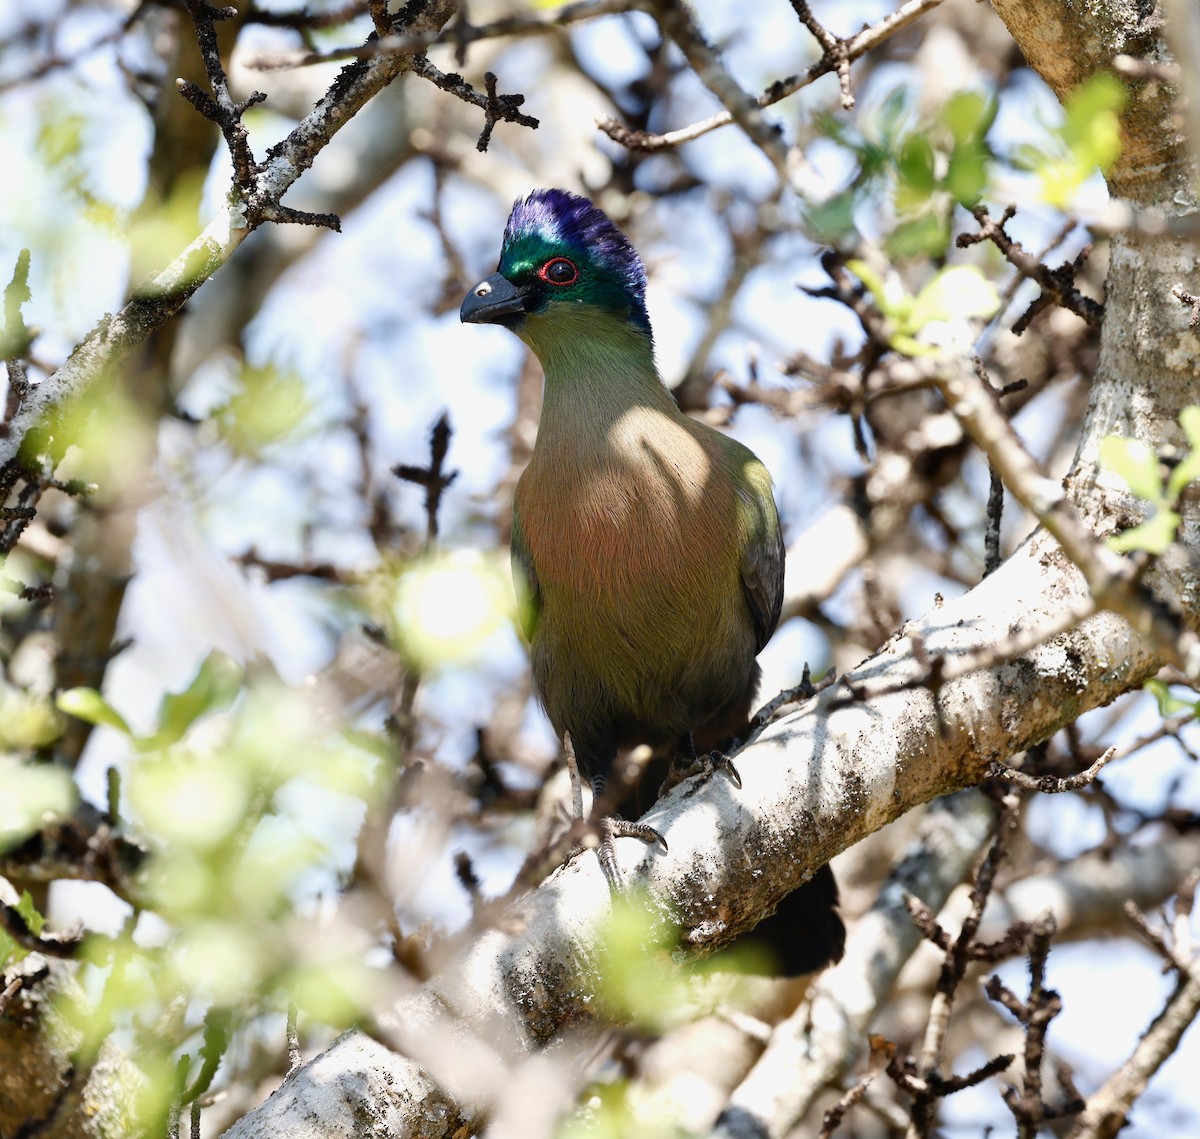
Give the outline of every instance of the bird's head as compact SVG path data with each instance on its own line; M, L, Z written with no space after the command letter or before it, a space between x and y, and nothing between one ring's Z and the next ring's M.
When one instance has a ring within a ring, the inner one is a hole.
M497 272L477 284L463 301L459 314L463 322L503 324L536 348L550 338L594 318L606 324L617 320L650 338L650 326L644 298L646 281L643 265L631 244L605 213L584 198L561 189L543 189L516 201L507 223Z

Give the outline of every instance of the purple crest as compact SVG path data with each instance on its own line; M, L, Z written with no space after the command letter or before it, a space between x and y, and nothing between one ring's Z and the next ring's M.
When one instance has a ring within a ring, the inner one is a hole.
M646 275L640 258L631 243L603 211L586 198L558 188L534 190L524 199L516 200L506 226L503 241L502 270L509 253L517 250L530 239L540 239L550 245L566 248L619 281L639 324L649 327L645 306Z

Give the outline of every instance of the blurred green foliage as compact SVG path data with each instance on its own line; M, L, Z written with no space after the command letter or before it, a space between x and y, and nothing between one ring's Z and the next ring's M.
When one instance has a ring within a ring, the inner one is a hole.
M310 692L285 685L269 673L246 669L215 650L206 657L184 689L162 696L154 728L138 735L122 714L94 689L73 689L59 696L58 710L121 733L131 750L124 780L121 828L133 828L152 853L133 885L137 910L118 937L92 936L86 941L80 991L62 997L62 1018L79 1037L70 1044L77 1055L92 1056L113 1033L133 1035L137 1066L149 1077L141 1095L142 1126L161 1119L180 1092L190 1064L179 1062L180 1052L194 1047L206 1016L223 1015L235 1031L267 1014L279 1015L291 999L314 1021L339 1029L366 1016L379 989L378 972L366 964L365 934L354 927L321 933L314 923L315 883L337 889L339 861L305 807L305 795L340 796L365 810L376 794L386 749L324 711ZM156 916L149 928L135 919L142 907Z
M302 378L297 373L283 370L271 364L259 367L246 364L237 373L235 391L227 401L212 412L220 437L236 456L255 460L274 446L295 442L315 429L312 404Z
M897 261L943 254L949 242L953 206L974 206L987 190L995 157L986 139L998 109L995 97L985 92L959 92L934 111L917 112L913 90L905 86L892 91L874 112L864 113L852 127L831 114L817 119L821 133L850 154L858 166L844 191L807 209L806 218L815 239L846 248L858 244L858 214L889 200L892 214L864 224L870 231L882 225L884 250Z
M1067 208L1075 192L1097 169L1106 174L1119 156L1121 146L1120 115L1127 100L1126 88L1115 75L1100 73L1085 81L1066 99L1064 107L1065 119L1060 126L1047 128L1042 142L1019 146L1012 156L1013 165L1038 175L1042 200L1060 209Z
M860 279L871 294L881 314L886 317L892 330L891 343L896 350L911 356L935 354L942 350L936 343L919 338L933 324L966 324L993 316L1000 306L1000 298L994 286L976 267L959 265L943 268L933 275L915 296L906 291L898 275L883 277L863 261L853 260L846 264Z
M1100 444L1100 463L1124 481L1133 495L1151 504L1152 512L1142 523L1107 538L1109 547L1121 553L1141 551L1156 555L1161 554L1174 542L1181 519L1176 507L1185 488L1200 476L1200 405L1191 405L1181 412L1179 421L1188 442L1188 450L1172 467L1164 479L1159 456L1141 440L1112 436L1105 437Z

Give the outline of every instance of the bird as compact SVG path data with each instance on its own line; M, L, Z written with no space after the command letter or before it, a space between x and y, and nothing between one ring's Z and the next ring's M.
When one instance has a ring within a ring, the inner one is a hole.
M727 742L748 724L761 673L755 660L780 621L785 550L769 472L749 447L683 413L657 371L643 263L625 234L591 200L562 189L538 189L515 201L504 231L498 268L468 292L459 309L462 322L501 325L517 335L539 359L544 375L543 407L532 456L515 489L510 549L522 630L529 644L534 690L557 735L568 740L597 805L602 803L618 753L642 744L672 750L672 779L723 769L740 786L735 768L720 748L701 754L697 746ZM774 946L785 974L806 973L841 956L845 934L833 872L825 865L768 920L783 929ZM613 882L612 838L626 835L666 843L647 825L609 816L602 819L601 862Z

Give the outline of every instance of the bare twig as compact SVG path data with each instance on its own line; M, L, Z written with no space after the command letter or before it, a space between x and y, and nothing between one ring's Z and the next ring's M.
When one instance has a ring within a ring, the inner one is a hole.
M1184 289L1180 283L1172 288L1171 293L1183 305L1191 309L1187 328L1194 329L1200 326L1200 297Z
M824 59L829 61L838 77L843 109L848 111L854 108L855 100L851 90L850 77L850 59L847 40L834 36L815 19L807 0L791 0L792 6L800 20L813 35L821 46Z
M379 55L417 55L438 44L452 42L459 48L488 39L553 34L574 23L632 10L639 6L638 0L578 0L549 11L514 14L485 25L472 25L465 20L456 20L452 27L431 32L384 36L361 45L325 51L312 51L296 55L260 55L250 57L247 66L259 70L274 70L312 65L341 60L364 59Z
M1045 1036L1051 1020L1061 1012L1062 1000L1057 992L1045 988L1045 967L1051 940L1057 928L1053 915L1046 913L1029 930L1030 994L1023 1002L994 975L985 986L986 995L1000 1003L1024 1026L1025 1040L1022 1089L1019 1093L1013 1085L1004 1089L1003 1098L1017 1120L1019 1139L1036 1139L1043 1123L1077 1114L1083 1109L1083 1101L1074 1095L1059 1105L1048 1105L1044 1098L1042 1070L1045 1047ZM1068 1069L1060 1063L1060 1074L1066 1072L1065 1086L1073 1090Z
M426 533L425 538L425 547L428 552L436 547L439 529L438 517L442 495L458 475L457 470L442 472L452 433L447 412L443 413L432 429L430 435L430 463L426 468L401 463L392 468L392 473L400 479L425 488Z
M1175 1051L1182 1036L1200 1011L1200 956L1196 956L1162 1009L1149 1027L1124 1065L1091 1097L1070 1135L1070 1139L1113 1139L1125 1124L1133 1104L1144 1091L1154 1073Z
M616 142L632 150L651 152L673 148L738 121L738 116L730 108L681 129L660 134L632 131L620 121L604 116L597 120L598 127ZM891 15L844 41L844 60L847 64L863 55L940 4L942 0L909 0ZM837 71L840 61L825 55L804 72L776 81L754 101L759 109L771 106L812 83L823 75Z
M1103 318L1103 305L1079 292L1075 285L1075 278L1092 250L1091 244L1083 247L1072 262L1050 269L1007 235L1004 226L1016 213L1015 207L1008 206L998 221L991 218L985 206L976 206L971 211L981 227L977 234L960 234L955 241L958 248L965 248L986 240L992 241L1010 263L1025 276L1039 285L1043 291L1013 326L1013 332L1020 336L1036 315L1051 304L1056 304L1074 313L1090 324L1099 325Z
M1061 793L1076 790L1093 782L1105 766L1117 755L1117 748L1114 746L1109 748L1091 765L1084 771L1070 777L1057 777L1052 775L1034 776L996 761L992 762L989 767L989 775L1027 790L1050 794Z

